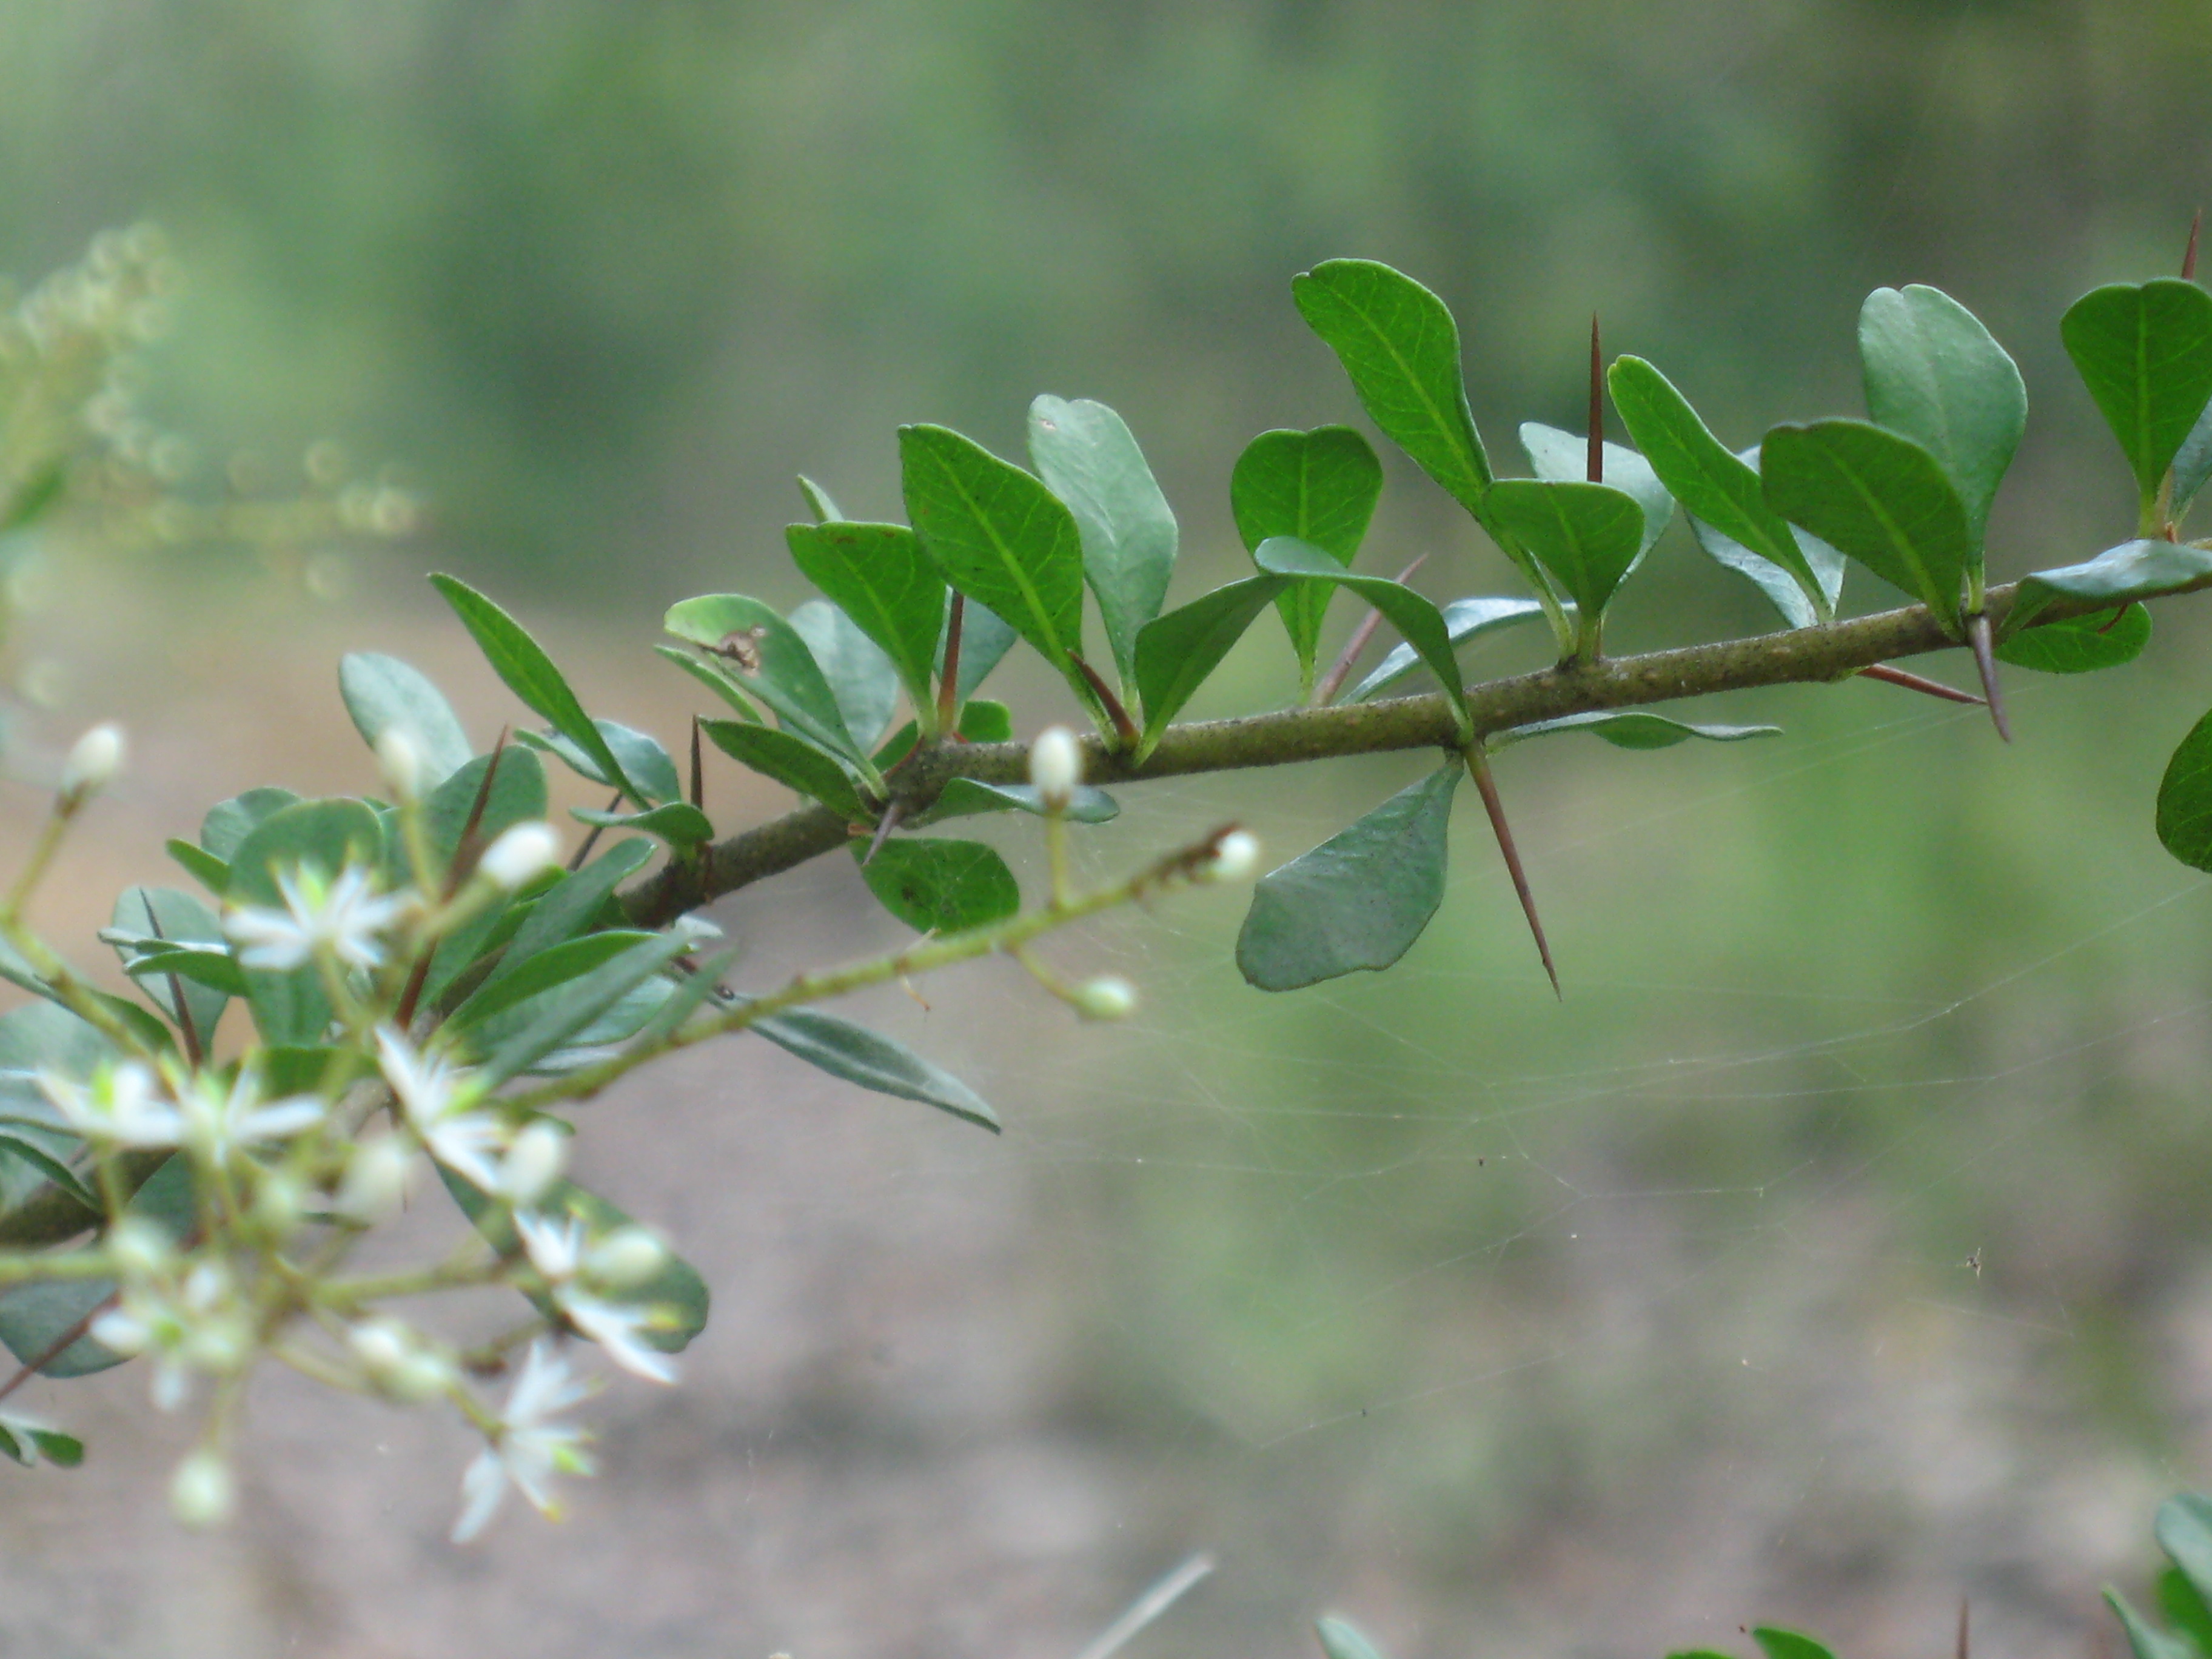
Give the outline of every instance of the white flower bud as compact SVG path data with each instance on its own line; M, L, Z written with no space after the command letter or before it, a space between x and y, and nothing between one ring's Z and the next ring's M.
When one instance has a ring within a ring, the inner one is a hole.
M403 1200L414 1154L412 1148L396 1136L387 1135L358 1145L349 1156L334 1200L335 1208L347 1218L363 1223L376 1223L397 1211Z
M375 755L380 769L399 802L412 802L420 796L422 766L421 752L414 740L400 727L386 727L375 740Z
M1261 860L1262 851L1258 838L1247 830L1235 830L1224 836L1215 847L1212 855L1196 872L1200 879L1212 882L1241 882L1252 878Z
M484 853L477 866L479 873L503 889L513 891L557 861L560 846L558 835L550 824L539 821L517 824L504 832Z
M626 1289L642 1285L661 1272L669 1254L660 1241L641 1226L622 1227L591 1244L586 1253L581 1269L586 1279L611 1289Z
M108 1235L107 1246L112 1259L123 1274L135 1278L150 1277L165 1270L172 1259L172 1246L167 1235L154 1224L137 1217L126 1217L117 1223Z
M1066 727L1055 726L1046 729L1032 743L1029 755L1030 778L1048 810L1059 811L1066 807L1082 776L1082 757L1076 738Z
M501 1194L519 1208L529 1208L543 1197L562 1174L568 1153L568 1135L554 1121L542 1118L530 1123L518 1133L501 1167Z
M71 811L112 781L119 769L124 756L124 741L121 728L112 723L102 723L82 734L72 748L64 764L59 793L62 811Z
M1073 988L1071 999L1075 1008L1086 1018L1103 1021L1125 1019L1134 1012L1138 1005L1137 993L1128 981L1117 976L1101 976Z
M282 1235L289 1234L298 1224L307 1199L304 1185L297 1177L282 1171L265 1171L259 1178L252 1200L254 1217L271 1231Z
M177 1520L188 1527L201 1528L217 1524L230 1517L235 1504L234 1482L226 1461L212 1448L203 1448L189 1455L175 1472L169 1491L171 1509Z
M446 1392L457 1376L452 1361L440 1350L425 1343L398 1320L377 1316L354 1326L348 1333L348 1346L373 1382L390 1398L416 1404Z
M412 1353L390 1374L386 1386L395 1397L408 1403L419 1403L449 1393L458 1381L458 1370L452 1359L441 1351L423 1346Z
M373 1318L353 1326L347 1333L348 1347L370 1376L379 1378L398 1367L411 1355L413 1346L407 1330L398 1321L386 1318Z

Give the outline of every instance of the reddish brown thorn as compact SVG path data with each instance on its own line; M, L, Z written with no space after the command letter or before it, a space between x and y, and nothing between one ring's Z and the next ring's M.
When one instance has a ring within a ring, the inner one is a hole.
M871 863L903 816L904 802L895 799L887 807L879 821L867 851L860 862L864 868Z
M1587 478L1589 483L1603 482L1603 434L1601 350L1598 314L1594 311L1591 322L1588 427Z
M2116 610L2112 617L2104 624L2095 630L2099 635L2107 635L2124 620L2136 602L2131 600Z
M164 975L187 1062L196 1068L201 1064L204 1054L203 1044L177 974L173 972ZM158 939L165 938L151 901L147 903L148 923L153 935Z
M1875 664L1858 671L1863 677L1911 690L1948 701L1974 705L1984 705L1987 700L1978 695L1883 664Z
M499 767L510 736L509 727L502 726L488 761L486 769L457 842L447 878L445 896L451 900L474 866L480 850L478 832L489 800Z
M1990 624L1985 615L1978 614L1966 618L1966 629L1995 727L2002 739L2008 743L2012 740L1999 690Z
M1099 701L1113 726L1121 748L1133 750L1140 743L1142 734L1118 698L1097 672L1076 652L1069 650L1066 654Z
M702 754L701 720L695 714L691 721L690 753L690 801L694 807L703 811L703 769Z
M1486 755L1478 747L1466 751L1466 763L1480 795L1512 882L1556 996L1563 1000L1563 992L1549 947Z
M0 1402L4 1401L45 1367L56 1360L77 1341L82 1339L100 1316L118 1304L120 1291L112 1294L62 1333L60 1336L0 1384Z
M2199 206L2193 217L2180 272L2183 281L2193 280L2195 276L2203 214L2203 210Z
M1370 608L1322 678L1316 684L1310 700L1313 707L1328 706L1334 698L1355 663L1371 639L1382 620L1381 611ZM1402 585L1426 562L1427 554L1418 556L1395 580Z
M605 826L593 824L566 865L567 871L573 873L582 867L600 836ZM624 797L619 789L612 798L605 810L611 812L618 807Z
M938 708L939 727L947 733L957 729L958 706L957 689L964 614L964 594L954 591L951 599L946 625L945 650L939 684Z
M1967 1598L1962 1595L1960 1606L1955 1646L1955 1659L1969 1659L1969 1605ZM2192 234L2192 252L2194 241Z

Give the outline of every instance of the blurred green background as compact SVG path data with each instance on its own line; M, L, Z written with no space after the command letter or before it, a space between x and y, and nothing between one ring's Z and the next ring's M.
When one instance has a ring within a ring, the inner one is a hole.
M914 1429L890 1382L853 1383L801 1433L844 1473L809 1500L832 1508L878 1478L838 1450L1005 1437L1089 1450L1100 1512L1054 1597L933 1582L884 1611L869 1582L929 1523L842 1553L849 1589L785 1613L771 1587L644 1652L815 1641L814 1651L1062 1650L1180 1547L1219 1548L1223 1576L1154 1638L1164 1651L1293 1650L1300 1617L1340 1604L1408 1655L1729 1646L1747 1619L1811 1622L1864 1652L1942 1643L1961 1592L2005 1652L2076 1654L2100 1628L2095 1583L2143 1571L2151 1501L2212 1476L2212 1119L2204 1094L2212 963L2199 881L2157 849L2149 807L2165 756L2212 698L2212 626L2181 602L2140 665L2081 684L2010 674L2021 743L2001 749L1979 717L1866 684L1740 697L1727 717L1777 719L1788 735L1743 749L1634 757L1564 738L1500 763L1568 988L1552 1002L1469 800L1439 923L1393 975L1270 1000L1236 981L1233 905L1129 922L1068 959L1119 954L1151 1001L1135 1032L1069 1034L1032 1000L875 1012L987 1080L1013 1127L999 1147L894 1137L867 1194L1009 1181L1032 1225L1006 1259L1052 1349L965 1428ZM2057 346L2057 316L2087 286L2172 271L2212 169L2212 7L2027 0L1425 3L702 3L77 0L0 5L0 263L32 277L112 223L157 220L190 277L146 397L207 451L291 455L326 435L400 474L429 506L416 539L355 554L354 605L399 605L423 569L453 568L564 638L644 650L662 607L704 589L801 598L779 544L804 470L860 515L896 516L895 424L943 421L1011 455L1035 392L1103 398L1132 423L1184 525L1181 599L1238 573L1227 470L1258 430L1358 417L1334 364L1289 305L1289 276L1334 254L1384 258L1436 288L1461 318L1476 416L1504 471L1521 418L1579 428L1587 321L1666 369L1735 445L1778 419L1858 410L1853 322L1872 286L1933 282L1976 309L2022 364L2032 421L1992 528L1993 577L2081 559L2130 532L2126 475ZM1287 856L1416 775L1405 757L1144 792L1089 854L1104 869L1231 814ZM1768 627L1770 613L1674 529L1621 607L1620 650ZM1427 552L1430 592L1510 592L1510 571L1439 494L1395 455L1370 563ZM888 934L841 872L806 873L732 906L732 923L805 953ZM1291 696L1290 657L1264 621L1200 714ZM1024 731L1069 711L1043 678L1014 666ZM153 562L137 578L156 605L186 568ZM40 626L91 628L59 599Z

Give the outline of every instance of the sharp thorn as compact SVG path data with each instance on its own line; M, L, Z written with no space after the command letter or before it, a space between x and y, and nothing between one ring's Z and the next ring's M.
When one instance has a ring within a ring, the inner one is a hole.
M957 690L964 616L965 594L955 590L950 597L945 628L944 656L939 694L939 722L945 736L956 736L959 707Z
M2180 272L2183 280L2194 280L2195 276L2203 216L2203 210L2200 205L2193 217Z
M1973 693L1884 664L1875 664L1858 671L1862 677L1911 690L1951 702L1986 707L1986 699Z
M1507 869L1556 997L1564 1000L1563 991L1549 946L1486 757L1479 748L1466 751L1467 764L1482 799Z
M1322 678L1316 684L1310 701L1312 707L1324 707L1332 703L1353 665L1366 647L1382 619L1380 611L1370 608ZM1395 580L1401 584L1405 583L1425 562L1428 555L1424 552L1409 563Z
M703 775L700 718L695 714L692 719L690 734L690 803L694 807L703 811Z
M886 808L878 823L868 849L860 860L862 867L866 867L878 854L904 814L903 800L894 799Z
M2008 744L2012 739L1999 689L1990 624L1985 615L1978 614L1966 618L1966 629L1994 725L2001 738Z
M1961 1595L1958 1619L1955 1650L1955 1659L1969 1659L1969 1604L1967 1597Z

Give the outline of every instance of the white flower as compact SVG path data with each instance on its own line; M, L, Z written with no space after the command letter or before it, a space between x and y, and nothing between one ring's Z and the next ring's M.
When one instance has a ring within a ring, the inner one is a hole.
M508 891L518 889L558 860L560 848L559 836L550 824L539 821L516 824L501 835L482 855L477 872Z
M404 1200L410 1169L416 1153L404 1136L387 1135L356 1144L349 1154L333 1201L336 1211L354 1222L374 1223L396 1212Z
M568 1155L568 1137L562 1127L553 1120L540 1118L527 1124L515 1136L501 1168L498 1194L519 1207L534 1204L545 1195L563 1172Z
M454 1543L465 1543L479 1535L500 1506L510 1483L550 1519L560 1513L547 1485L555 1473L589 1475L593 1467L583 1447L590 1437L583 1430L549 1420L590 1395L592 1387L573 1377L567 1365L542 1341L533 1342L489 1447L472 1463L463 1479L463 1507L452 1534Z
M489 1194L501 1188L501 1170L495 1159L503 1156L512 1139L507 1127L493 1113L471 1109L483 1091L470 1071L413 1048L399 1033L386 1026L376 1031L381 1071L401 1103L406 1120L434 1158Z
M644 1333L658 1325L660 1317L653 1307L611 1301L592 1293L579 1282L588 1256L586 1224L574 1214L558 1220L535 1215L517 1215L516 1226L532 1264L548 1282L551 1299L568 1322L580 1334L601 1347L614 1364L647 1379L670 1384L677 1379L673 1361L642 1340Z
M1041 732L1031 744L1029 758L1031 783L1037 788L1043 805L1051 811L1063 810L1068 804L1075 787L1082 779L1082 756L1074 736L1066 726L1054 726Z
M185 1117L177 1106L159 1095L157 1078L150 1068L137 1060L125 1060L96 1072L88 1088L48 1070L40 1073L40 1085L71 1128L87 1139L136 1147L173 1147L180 1145L186 1130Z
M188 1086L180 1092L185 1143L216 1165L227 1164L235 1151L249 1145L289 1139L321 1122L326 1111L325 1103L312 1096L295 1096L264 1103L259 1100L259 1078L251 1066L241 1066L228 1085L218 1076L204 1070L194 1073Z
M225 933L239 946L238 960L243 967L282 971L307 965L322 948L349 967L374 968L383 963L384 952L380 939L413 904L410 896L375 894L371 874L359 866L349 866L331 882L310 866L278 874L277 884L284 908L247 907L232 910L222 921Z
M252 1317L238 1296L229 1272L218 1261L209 1260L194 1264L179 1285L152 1281L125 1284L118 1306L94 1319L88 1334L103 1346L126 1356L150 1353L155 1359L151 1399L158 1409L170 1412L183 1403L195 1370L220 1375L235 1372L250 1359L252 1344Z
M234 1483L228 1463L212 1448L203 1448L188 1456L178 1468L173 1478L169 1494L172 1510L178 1521L189 1527L200 1528L218 1524L229 1517L235 1505Z

